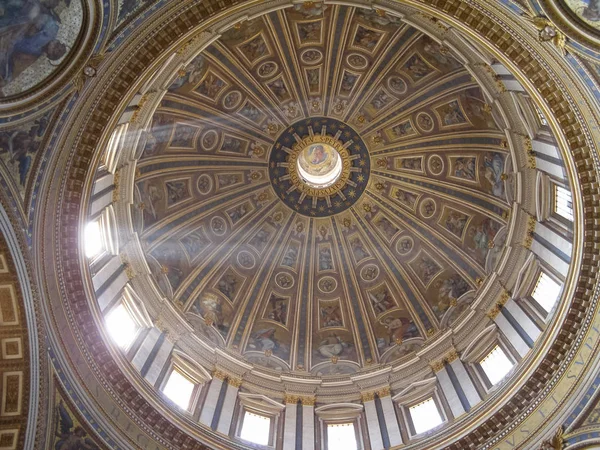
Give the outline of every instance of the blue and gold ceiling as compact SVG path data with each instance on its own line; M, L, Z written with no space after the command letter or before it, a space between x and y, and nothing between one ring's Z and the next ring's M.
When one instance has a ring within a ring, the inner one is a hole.
M495 123L494 112L474 78L451 51L409 25L386 14L343 6L309 7L298 5L238 24L203 51L179 72L154 114L137 174L134 220L156 282L162 293L181 309L202 338L240 351L248 361L279 371L302 369L318 374L351 373L368 364L394 361L421 347L428 337L450 326L467 309L480 282L490 273L503 250L510 202L506 173L510 160L503 132ZM348 180L324 196L310 196L294 186L289 164L293 145L314 134L335 138L348 153Z

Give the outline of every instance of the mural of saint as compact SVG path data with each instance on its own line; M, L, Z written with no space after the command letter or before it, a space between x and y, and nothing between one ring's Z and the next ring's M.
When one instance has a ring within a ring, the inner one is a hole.
M192 311L202 316L205 320L207 322L215 326L225 338L230 327L229 318L229 314L226 314L222 304L222 300L216 296L209 294L205 294L193 304Z
M339 357L348 345L341 337L334 333L331 333L330 335L323 339L320 343L318 347L318 351L320 355L328 359L335 357Z
M227 212L227 213L231 220L233 224L235 224L245 216L248 212L249 211L247 203L243 203L239 205L228 211Z
M410 122L408 121L407 121L392 127L392 132L396 138L401 138L415 133Z
M73 46L79 33L83 16L80 0L62 0L46 1L40 0L2 2L0 21L0 97L17 94L32 87L50 74ZM20 75L28 73L30 80L20 80Z
M356 32L353 43L355 46L362 47L368 50L374 49L377 45L381 37L381 33L365 28L361 26L358 26Z
M483 264L490 248L490 245L493 241L495 236L500 229L501 225L490 218L486 218L478 225L469 228L469 234L472 239L473 246L467 248L475 257L479 262Z
M421 171L422 169L422 158L418 157L419 158L404 158L399 161L398 167L402 169L411 170Z
M387 346L400 345L404 340L419 336L418 329L412 320L406 317L387 316L379 322L384 326L387 331L387 339L378 340L378 347L383 347Z
M199 128L185 124L176 124L170 145L171 147L190 148L194 148L194 137Z
M462 124L467 122L467 121L458 101L454 100L447 104L437 109L441 114L442 120L444 125L448 126Z
M165 183L167 194L167 205L171 206L184 200L190 197L188 182L185 180L179 180L175 181L169 181Z
M221 79L211 72L209 72L196 89L196 92L204 96L214 100L221 91L225 86L225 82Z
M397 200L404 205L410 208L414 208L414 206L417 200L417 195L413 193L406 191L402 189L396 189L394 195Z
M252 333L248 346L251 350L262 351L260 352L270 351L275 355L285 360L289 357L289 346L278 339L276 329L272 327L268 328L260 329Z
M444 222L445 228L461 240L467 222L468 220L468 216L458 211L450 210Z
M220 189L227 187L237 184L242 182L242 176L239 174L218 174L217 177L218 184Z
M211 242L206 236L202 229L198 229L182 238L181 242L189 256L191 260L195 259L199 255L209 246Z
M276 322L280 323L285 326L287 321L288 299L271 294L269 301L269 308L267 314L267 318Z
M483 172L484 178L489 184L493 195L497 197L503 198L505 193L504 182L501 177L504 170L504 158L498 153L485 153L483 157Z
M384 90L379 90L374 96L371 100L370 104L372 108L378 111L384 108L392 102L393 98L388 95Z
M299 249L297 245L291 244L290 244L286 250L282 260L282 265L285 266L290 267L294 267L296 263L297 258Z
M339 304L337 301L335 304L324 305L320 307L321 325L322 328L331 327L343 327L343 322Z
M268 51L267 46L261 34L253 39L246 43L241 45L239 49L246 58L252 63L256 60L267 54Z
M388 241L392 239L399 230L388 218L383 216L380 216L376 219L375 224L380 231L381 231Z
M442 282L439 288L437 299L437 303L434 304L432 309L440 319L448 309L451 306L457 302L455 301L472 288L468 284L459 274L454 274Z
M427 76L434 71L425 61L420 55L414 54L407 60L403 68L403 69L414 81L418 81Z
M174 91L189 84L193 86L200 80L205 71L206 65L205 59L202 55L198 55L186 66L182 72L180 72L178 78L169 86L169 91Z
M80 426L75 426L74 421L69 412L66 408L62 400L60 400L57 407L57 427L56 436L58 439L54 445L54 450L98 450L100 449L91 438L87 437L87 432Z
M345 71L344 71L341 84L340 94L345 95L349 95L353 89L359 77L358 76Z
M440 272L441 268L433 259L426 254L422 253L412 265L412 266L420 280L422 281L426 287L432 279Z
M289 93L288 89L285 83L281 77L275 80L267 84L267 85L279 101L283 102L287 100L291 97Z
M468 180L476 180L476 157L459 157L454 160L454 169L453 174L455 177L462 178Z
M376 315L379 315L397 306L395 301L386 285L382 285L368 293L371 304L372 305Z
M317 22L301 23L297 24L298 30L298 35L301 42L320 41L321 33L321 29L322 21L315 21Z
M350 247L354 257L357 262L365 258L369 257L369 254L364 247L364 245L359 237L355 237L350 240Z
M218 282L216 286L219 291L228 298L232 301L234 300L236 295L239 288L240 281L236 275L228 270Z
M330 247L321 247L319 250L319 271L329 270L333 270L333 263L331 251Z
M271 236L271 233L265 229L261 229L250 239L249 244L250 245L257 249L259 253L262 253L266 246Z

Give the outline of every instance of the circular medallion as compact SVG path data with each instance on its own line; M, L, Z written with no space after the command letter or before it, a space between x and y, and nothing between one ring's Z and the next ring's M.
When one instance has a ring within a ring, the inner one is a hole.
M337 282L334 278L330 277L324 277L319 280L318 285L319 290L324 293L330 293L334 291L337 287Z
M429 114L422 112L417 115L416 120L417 125L422 131L426 132L430 132L433 130L434 126L434 122L432 118Z
M213 233L219 236L220 236L224 235L227 229L227 227L224 219L218 216L212 218L210 223Z
M421 204L420 207L420 211L421 215L425 218L430 218L435 214L437 207L436 209L436 204L434 200L430 198L426 198Z
M217 145L218 141L218 135L217 131L213 130L208 130L202 135L201 142L202 149L206 151L211 151L215 149Z
M408 236L404 237L403 237L396 242L396 250L399 254L404 255L405 255L409 254L412 250L414 246L414 243L412 238Z
M230 110L235 108L240 104L242 100L242 96L241 92L236 90L236 91L229 92L223 99L223 107L226 109Z
M200 194L205 195L209 193L211 191L212 187L212 178L207 174L203 174L198 178L197 183L197 188Z
M302 61L303 62L308 65L316 64L322 60L323 56L323 55L319 50L313 49L308 49L303 52L300 57Z
M374 280L378 277L379 273L379 269L376 265L370 264L369 264L362 269L360 275L363 280L369 282Z
M439 175L443 172L444 168L444 163L442 159L439 155L433 155L429 158L428 163L428 167L430 171L433 175Z
M258 69L258 75L263 78L264 78L268 77L273 74L277 71L278 67L277 63L270 61L263 63Z
M329 118L308 118L295 123L281 134L272 149L269 160L269 173L272 186L279 198L292 209L308 216L321 217L333 215L345 210L356 202L366 188L370 170L370 158L364 142L352 128L340 121Z
M368 63L367 59L363 56L357 53L351 53L346 59L348 65L355 69L363 69L367 67Z
M237 256L237 261L239 265L243 268L248 269L252 269L255 265L255 259L253 255L249 252L244 250L240 252L239 252Z
M401 78L397 76L393 76L388 79L388 86L393 92L401 94L405 93L407 90L407 85L405 81Z
M293 277L289 274L284 272L281 272L276 275L275 279L277 286L283 289L289 289L294 286L294 281Z

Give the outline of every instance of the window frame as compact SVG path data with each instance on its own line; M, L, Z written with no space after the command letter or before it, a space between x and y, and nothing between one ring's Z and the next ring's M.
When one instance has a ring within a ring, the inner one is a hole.
M478 357L476 358L476 362L471 363L470 365L487 394L497 389L498 387L503 385L505 381L515 369L518 363L518 360L510 349L506 342L504 342L504 337L499 334L496 340L493 341L485 347L484 351L480 352ZM491 353L496 346L498 346L513 365L511 369L507 372L503 378L495 384L492 383L481 365L481 361Z
M361 450L362 448L359 429L358 418L352 420L332 420L326 421L323 425L323 438L324 446L325 450L333 450L329 448L329 435L328 431L330 426L343 425L352 425L354 433L355 441L357 450Z
M239 424L237 428L236 437L245 443L247 443L260 448L270 448L275 447L275 434L276 418L273 416L262 411L256 410L247 406L242 406L240 409L239 420ZM246 414L251 414L263 417L269 419L269 427L267 440L267 444L261 444L245 439L241 435L244 427L244 423L246 418Z
M177 359L176 357L172 357L170 362L162 378L159 388L160 394L170 405L174 405L177 409L179 411L187 415L193 415L199 404L200 393L204 384L204 380L186 364L182 361ZM188 407L184 408L175 403L164 391L171 375L175 371L186 378L194 385L190 397Z
M423 394L414 399L401 405L402 415L405 422L406 429L410 439L417 437L425 436L444 426L448 423L449 417L445 410L443 403L436 388L434 390ZM415 427L414 421L410 409L428 400L432 399L437 409L439 415L441 419L441 423L425 431L417 433Z
M551 210L553 216L563 224L572 226L574 219L573 197L571 189L567 185L566 187L563 183L559 183L551 179L551 192L552 206ZM565 191L570 196L571 210L571 219L559 213L557 207L559 190Z
M533 282L529 290L527 297L528 301L532 304L532 306L541 317L545 321L551 316L559 302L564 288L564 283L550 271L540 265L533 280ZM533 295L543 275L544 275L560 286L555 300L550 310L546 310L539 301L535 299Z

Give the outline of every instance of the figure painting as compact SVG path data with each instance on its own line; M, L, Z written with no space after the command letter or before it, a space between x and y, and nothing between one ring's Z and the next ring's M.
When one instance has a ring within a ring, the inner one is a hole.
M378 321L385 331L377 333L377 346L381 353L389 347L402 344L405 340L420 336L419 330L410 316L407 311L400 311L391 313Z
M223 136L223 141L220 148L220 151L239 155L245 155L248 145L248 141L243 140L227 135Z
M271 320L285 326L287 325L288 315L288 308L289 298L279 296L271 292L267 306L264 317L269 320Z
M252 210L250 202L244 202L226 211L226 212L232 223L234 225L236 224L243 218Z
M170 86L168 90L172 92L180 89L181 88L188 88L197 84L206 70L206 61L203 55L198 55L191 61L186 66L183 70L179 72L177 77Z
M505 156L499 153L492 152L488 152L483 155L482 167L479 168L483 176L481 181L484 188L498 198L505 198L505 188L504 181L501 176L504 172L505 162Z
M423 157L414 157L412 158L400 158L396 159L396 168L404 170L416 171L423 172Z
M440 118L443 127L450 127L464 124L468 123L467 119L464 113L458 100L453 100L436 108L436 111Z
M480 264L484 266L488 252L494 245L494 239L497 233L500 229L502 225L490 218L485 218L480 223L471 225L468 231L469 239L466 240L467 249Z
M232 310L226 302L215 295L207 293L203 293L192 305L191 311L201 316L207 324L212 325L219 331L224 338L226 337L231 325Z
M422 46L425 57L437 67L447 71L456 69L462 66L450 53L450 50L426 35L424 35L422 39Z
M219 77L211 71L209 70L205 76L195 89L195 92L203 96L208 98L213 101L215 101L220 92L226 87L226 83Z
M369 300L370 303L376 316L379 316L389 310L397 307L398 305L390 291L388 286L385 283L371 290L367 291Z
M280 103L282 103L292 98L283 78L281 77L267 83L267 86L275 96Z
M0 98L18 95L36 86L55 72L75 45L80 32L83 20L83 12L81 0L11 0L2 2L0 10Z
M248 347L251 350L270 353L286 361L289 359L290 349L289 344L282 341L282 337L284 334L285 330L279 329L272 327L268 327L264 328L260 328L257 330L253 330L249 340Z
M249 121L254 123L259 124L263 122L266 116L255 106L247 101L238 113L240 115Z
M600 31L600 0L563 0L567 6L576 16L587 24Z
M285 251L282 260L281 265L286 266L291 268L295 268L298 256L300 249L300 245L297 241L292 241L288 246Z
M0 131L0 158L12 174L20 192L24 196L25 189L35 157L43 142L46 131L47 131L51 113L49 113L41 117L32 121Z
M395 140L407 137L416 134L416 133L410 121L408 120L394 126L390 129L390 133L388 133L393 140Z
M173 129L173 133L171 137L170 147L185 148L189 149L195 147L195 140L196 134L199 130L198 127L182 123L176 123Z
M211 242L206 235L202 226L196 230L183 237L180 241L187 253L190 261L194 260L210 246Z
M167 241L152 251L152 255L161 266L161 272L165 274L174 293L176 291L182 282L184 277L183 264L182 264L185 259L182 254L182 249L178 243L171 241Z
M341 83L339 92L341 96L349 96L352 92L359 78L359 75L354 74L347 71L344 71L342 75Z
M417 276L424 286L428 286L431 281L440 273L442 269L438 263L431 257L426 253L422 251L414 260L409 263L411 267Z
M339 299L331 301L319 301L319 328L330 328L343 327L343 316Z
M446 230L459 239L462 240L463 234L469 219L469 216L459 211L450 208L446 208L440 220Z
M317 334L313 338L314 343L313 358L314 363L331 360L356 360L356 349L351 334L348 332L339 330L341 331L330 331Z
M173 118L164 114L158 113L154 115L150 131L145 133L146 143L145 141L142 157L145 158L157 155L166 147L170 137L172 135L173 123Z
M366 249L362 241L358 236L353 236L349 240L350 249L356 263L357 263L370 256L369 252Z
M57 393L58 402L56 406L56 410L54 428L55 432L53 450L99 450L100 448L79 423L73 414L69 410Z
M265 41L262 34L259 35L240 45L238 49L247 60L249 63L254 64L258 60L269 54L269 50Z
M189 180L174 180L165 182L167 205L169 207L186 200L191 197L189 186Z
M370 109L375 113L380 111L392 103L395 99L388 94L385 90L379 89L371 99L369 103Z
M313 69L305 69L306 77L310 93L318 93L320 90L320 68L315 68Z
M266 226L257 231L258 232L249 240L248 244L257 250L258 254L262 254L266 247L273 234L272 230Z
M436 282L439 286L437 301L432 306L432 308L438 318L441 319L448 309L452 306L456 305L457 301L460 297L471 289L468 283L459 274L455 274L440 282Z
M243 182L243 175L238 173L221 173L216 175L217 183L219 189L222 189L240 184Z
M389 243L395 235L400 231L398 227L391 222L386 216L380 215L374 219L374 224L377 228L381 232Z
M335 270L334 269L331 246L327 245L322 245L324 246L319 246L318 253L318 265L319 271Z
M396 199L403 205L409 208L414 210L415 205L418 198L417 194L398 188L394 188L392 196Z
M402 67L402 71L406 73L411 79L415 83L416 83L425 78L436 70L430 66L417 52L407 59Z
M357 26L353 42L353 46L360 47L370 52L374 50L377 46L381 39L383 35L382 33L359 25Z
M465 157L454 157L450 158L449 175L452 177L461 179L469 181L477 181L477 171L476 156L467 156Z
M236 299L237 295L240 291L243 284L243 278L236 273L231 269L227 269L223 275L219 280L215 286L218 291L219 291L233 303Z
M322 19L317 21L305 22L299 22L295 25L297 26L298 37L301 44L309 43L320 42L322 38Z

